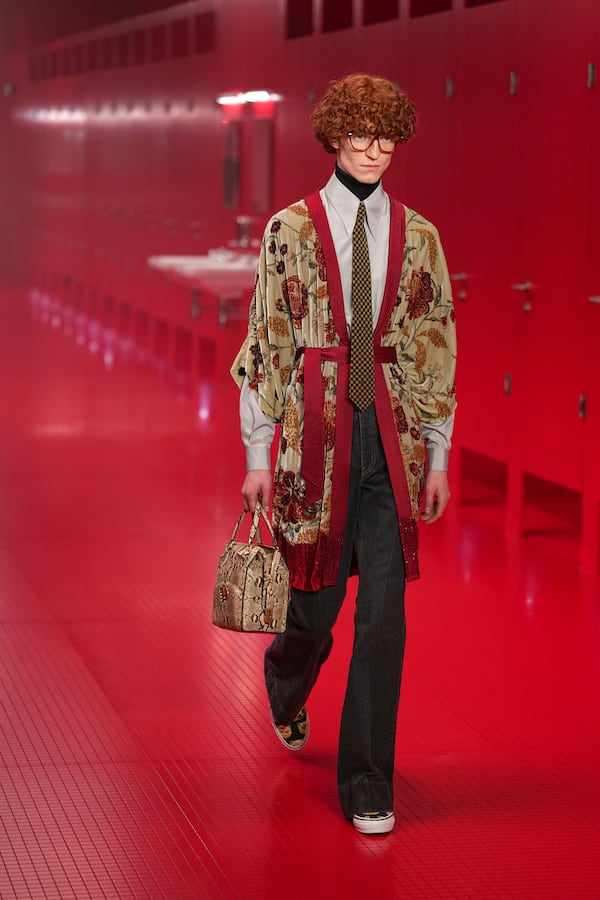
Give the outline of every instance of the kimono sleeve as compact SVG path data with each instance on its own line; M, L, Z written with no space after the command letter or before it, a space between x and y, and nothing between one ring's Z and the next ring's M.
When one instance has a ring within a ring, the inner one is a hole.
M426 424L434 424L442 422L449 417L456 407L455 386L456 352L456 340L455 317L449 274L438 232L429 222L425 227L416 229L423 243L419 261L423 264L413 267L407 288L408 314L410 339L405 348L404 356L407 376L411 387L411 395L419 420Z
M280 249L282 245L282 222L274 217L267 226L262 242L255 285L249 311L248 334L233 363L231 374L240 387L246 374L250 388L256 391L258 404L263 413L273 422L279 422L283 413L287 386L294 362L296 350L292 320L287 295L285 270Z

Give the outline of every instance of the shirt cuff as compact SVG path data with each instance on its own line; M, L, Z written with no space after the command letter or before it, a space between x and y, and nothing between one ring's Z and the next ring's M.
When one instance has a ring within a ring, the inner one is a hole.
M427 446L428 469L431 471L448 471L449 459L450 452L449 450L432 443Z
M448 418L440 422L433 424L421 423L421 431L426 441L428 465L429 470L440 471L447 471L448 469L452 435L454 423L454 411Z
M275 426L262 412L259 407L256 392L249 388L248 380L246 375L243 383L240 395L240 419L242 440L246 453L246 470L271 470L271 444L274 436Z
M270 447L260 446L246 446L246 471L257 470L271 470L271 462Z

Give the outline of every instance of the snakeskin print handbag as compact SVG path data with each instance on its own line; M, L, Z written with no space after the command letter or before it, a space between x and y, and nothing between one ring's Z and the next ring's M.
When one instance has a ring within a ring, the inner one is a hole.
M258 502L253 515L248 542L236 541L237 532L246 513L240 515L232 536L219 560L213 596L212 623L224 629L241 632L280 633L285 630L289 595L289 570L278 548L272 526ZM254 540L258 532L260 542L259 525L262 519L266 523L274 545L268 546Z

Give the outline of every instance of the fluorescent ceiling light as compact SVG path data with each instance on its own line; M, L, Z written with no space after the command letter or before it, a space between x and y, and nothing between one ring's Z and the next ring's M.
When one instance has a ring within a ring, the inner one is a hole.
M264 90L256 90L242 93L220 95L216 98L216 102L220 105L238 105L248 103L262 103L276 101L281 99L280 95L274 94Z

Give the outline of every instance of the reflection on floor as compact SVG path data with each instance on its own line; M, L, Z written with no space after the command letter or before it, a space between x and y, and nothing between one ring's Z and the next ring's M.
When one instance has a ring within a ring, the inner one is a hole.
M40 296L5 290L0 297L0 690L0 894L2 900L111 898L241 898L245 900L348 898L556 898L578 900L600 897L600 639L597 579L578 574L576 546L557 529L512 543L502 535L502 504L470 482L456 485L457 500L444 522L423 531L423 579L408 592L409 640L397 741L396 830L389 838L360 837L339 814L335 786L336 737L352 633L352 591L336 628L336 647L311 700L312 735L305 751L290 758L271 732L260 673L266 638L223 633L209 624L215 562L237 518L243 457L237 436L235 388L224 371L241 326L222 329L213 367L198 392L191 380L117 337L65 319Z

